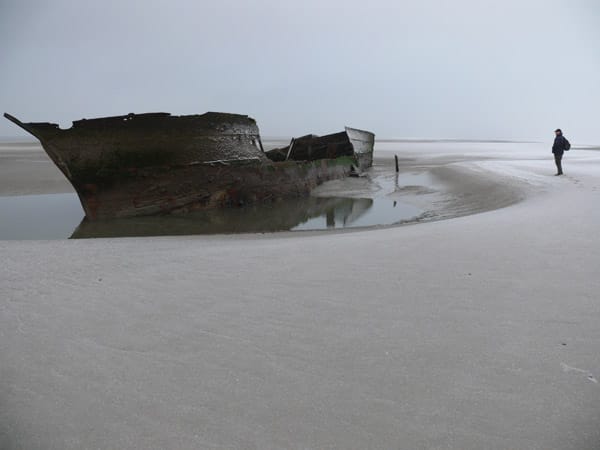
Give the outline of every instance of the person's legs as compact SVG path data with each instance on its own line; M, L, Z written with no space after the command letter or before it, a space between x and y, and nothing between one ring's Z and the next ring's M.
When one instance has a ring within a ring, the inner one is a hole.
M563 174L562 167L562 154L561 154L558 153L554 154L556 166L557 166L557 174L555 175L561 175Z

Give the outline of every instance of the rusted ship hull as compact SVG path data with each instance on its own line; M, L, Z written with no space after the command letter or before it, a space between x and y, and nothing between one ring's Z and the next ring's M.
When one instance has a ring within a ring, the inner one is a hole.
M374 134L367 131L346 127L343 132L322 136L308 135L292 139L288 146L271 150L266 153L269 158L274 161L296 160L297 161L307 161L340 157L345 156L353 157L356 162L356 166L358 170L365 170L372 165L373 158Z
M367 142L373 134L349 128L333 141L325 143L330 153L303 154L301 144L296 147L298 153L291 152L279 160L264 152L256 122L247 116L220 113L186 116L172 116L167 113L152 113L76 121L71 128L64 130L51 123L24 123L5 113L6 117L39 139L45 151L72 184L78 195L88 220L106 219L183 212L212 208L235 206L306 194L322 182L347 176L353 171L364 170L371 162L364 163L367 152L356 153L350 135L362 137ZM310 139L315 148L319 148L319 138ZM362 141L355 139L358 149ZM372 159L372 143L369 152Z
M240 206L256 202L271 201L293 196L305 195L313 188L325 181L349 176L353 162L347 158L309 162L291 162L275 164L213 165L189 165L136 169L134 174L121 176L110 187L96 183L83 185L77 192L89 220L171 213L182 213L201 209Z

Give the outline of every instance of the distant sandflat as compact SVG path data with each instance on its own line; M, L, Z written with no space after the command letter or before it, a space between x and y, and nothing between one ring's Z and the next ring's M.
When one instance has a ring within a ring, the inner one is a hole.
M29 143L17 142L19 143L0 143L0 195L21 195L53 193L75 192L66 179L59 170L52 162L39 144L33 142Z

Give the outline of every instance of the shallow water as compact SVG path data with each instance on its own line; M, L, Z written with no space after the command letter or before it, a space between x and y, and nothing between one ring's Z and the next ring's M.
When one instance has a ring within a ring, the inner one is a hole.
M21 239L52 239L139 236L180 235L263 232L306 230L322 230L392 224L416 218L423 212L411 205L385 198L306 197L273 204L207 211L183 215L160 216L91 222L83 220L84 214L76 194L47 194L19 196L0 197L0 239L10 240Z
M295 226L292 230L314 230L342 228L363 227L378 225L389 225L408 220L414 219L420 215L422 211L411 205L384 198L358 198L356 199L342 198L340 202L325 212L316 217L311 218L306 221Z
M64 239L70 237L74 229L84 216L84 214L77 195L72 193L13 196L0 197L0 239Z

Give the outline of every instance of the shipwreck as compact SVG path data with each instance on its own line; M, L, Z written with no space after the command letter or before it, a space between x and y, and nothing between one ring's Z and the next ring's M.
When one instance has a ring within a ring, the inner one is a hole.
M24 123L5 112L4 116L37 138L50 158L70 182L79 196L87 220L96 220L184 212L236 206L306 195L319 184L329 180L360 174L372 165L374 133L347 127L342 132L323 136L308 135L291 140L289 146L265 151L256 121L245 115L209 112L201 115L172 116L168 113L145 113L74 121L71 128L63 129L52 123Z

